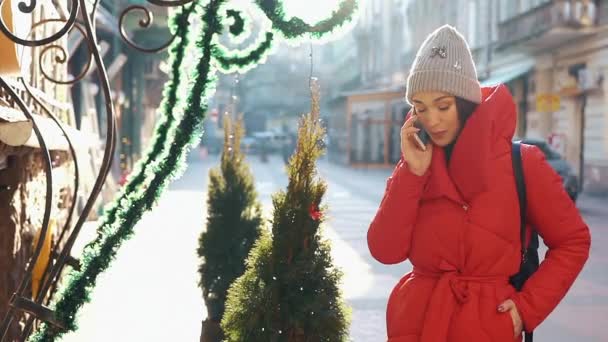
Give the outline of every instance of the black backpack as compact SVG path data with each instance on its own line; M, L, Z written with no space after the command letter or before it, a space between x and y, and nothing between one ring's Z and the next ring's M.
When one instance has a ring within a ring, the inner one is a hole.
M529 244L526 246L526 199L526 189L522 163L521 150L521 142L517 141L512 143L512 160L516 184L520 207L520 225L521 253L522 257L519 272L510 277L510 283L520 292L525 282L539 267L539 258L538 254L539 240L538 233L532 228ZM525 342L533 342L533 332L525 332Z

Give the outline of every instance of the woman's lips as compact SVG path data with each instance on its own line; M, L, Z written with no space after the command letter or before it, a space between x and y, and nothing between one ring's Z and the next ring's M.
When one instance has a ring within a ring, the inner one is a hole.
M448 130L442 130L444 131L431 132L431 135L435 138L441 139L442 138L446 135L447 131Z

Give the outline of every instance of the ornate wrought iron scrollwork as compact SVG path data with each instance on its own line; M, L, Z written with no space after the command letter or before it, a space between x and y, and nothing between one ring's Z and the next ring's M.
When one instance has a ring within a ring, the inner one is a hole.
M11 32L0 17L0 29L10 40L22 46L42 48L37 61L42 75L51 82L64 85L74 84L86 77L93 61L95 61L107 112L107 141L101 166L91 193L74 227L72 226L75 202L70 205L69 217L51 254L56 258L56 262L46 270L44 280L37 296L34 301L25 300L24 293L31 280L33 266L39 258L49 224L51 210L52 184L51 162L48 149L29 109L14 90L0 76L0 86L12 95L12 99L33 123L35 133L40 142L41 149L47 156L45 160L45 171L47 178L47 199L40 239L29 262L24 276L14 294L15 303L29 303L28 308L29 315L21 337L24 341L29 335L35 319L41 319L60 327L53 312L44 307L43 303L50 288L55 286L62 269L67 262L71 260L70 251L107 177L116 145L116 126L109 84L104 63L100 54L96 36L94 20L99 0L96 0L88 9L86 0L72 0L68 19L46 19L32 25L32 31L40 26L51 23L62 23L63 25L56 33L41 39L18 37ZM50 45L69 34L74 28L82 34L89 50L89 59L78 75L69 80L57 80L44 69L44 59L52 51L59 51L53 61L58 64L68 63L68 55L64 47L58 44ZM119 27L121 36L128 45L142 52L153 53L166 49L175 39L176 35L161 46L153 48L141 48L127 36L124 26L124 19L131 11L143 11L145 16L139 23L140 27L147 28L152 24L152 13L143 6L129 6L120 16ZM65 130L49 109L34 94L22 78L23 85L31 97L49 117L53 119L66 137L75 166L76 175L72 199L75 201L79 185L78 166L74 147ZM18 310L25 310L22 306L17 304L9 307L0 327L0 340L3 340L8 329ZM195 0L169 1L149 0L150 4L165 7L182 6ZM23 1L17 5L22 13L33 13L38 1L33 0L29 2ZM63 247L59 248L66 235L68 236ZM77 21L78 13L83 19L82 23Z
M64 135L69 147L70 152L74 165L74 171L75 175L74 180L74 187L72 191L72 202L70 206L67 219L52 250L51 255L56 257L58 260L59 252L59 247L63 246L62 242L65 236L70 230L73 220L73 215L76 207L77 197L80 181L80 174L77 155L73 142L65 127L44 103L34 95L30 87L22 77L21 82L30 96L34 99L43 110L55 123L60 129ZM34 314L31 314L25 325L23 330L22 339L25 340L29 334L33 324ZM47 290L40 292L34 303L42 305ZM43 279L48 278L52 271L51 263L49 263L49 267L46 268L44 274ZM47 313L46 317L50 317L54 318ZM44 316L39 318L44 320Z
M149 53L155 53L161 51L165 49L172 44L175 39L176 39L177 35L173 35L168 42L165 43L158 47L152 48L148 48L142 47L138 45L127 36L126 30L124 26L124 21L126 17L130 13L134 11L140 11L145 14L145 18L139 21L139 26L142 28L148 28L152 24L153 18L152 12L147 8L143 6L137 5L132 5L127 8L121 13L119 21L120 34L124 41L131 47L139 51ZM190 0L185 2L186 4L194 0Z
M31 0L29 4L28 3L27 5L25 1L21 1L18 6L19 10L24 13L32 13L34 10L36 6L37 1L35 0Z
M31 47L46 45L54 42L61 38L69 31L76 21L79 10L79 0L71 0L72 5L70 10L70 14L64 26L57 32L46 38L31 40L23 39L14 35L7 27L2 16L0 16L0 31L10 39L20 45ZM36 5L36 0L32 0L30 4L26 5L24 1L20 2L18 7L21 12L26 14L32 12ZM0 6L2 5L4 1L0 1Z
M65 50L65 48L59 45L51 45L43 47L38 58L38 62L41 73L46 79L56 84L69 85L77 83L87 76L87 75L92 63L92 54L89 46L87 43L87 48L89 51L89 57L86 64L79 74L75 76L70 80L58 80L49 75L44 68L43 60L47 54L53 50L57 50L61 54L55 57L55 62L59 64L65 64L68 60L68 54ZM59 19L47 19L32 25L32 30L41 25L53 22L65 22L65 20ZM76 29L86 38L85 28L80 23L76 22L71 29Z
M40 256L48 228L50 219L52 200L52 164L49 151L43 136L36 121L24 102L6 81L0 76L0 85L4 90L8 92L19 108L32 123L34 132L40 145L43 156L46 181L45 208L40 236L36 245L32 256L26 268L25 274L15 292L14 296L22 297L31 279L33 270L36 262ZM4 336L10 325L14 317L16 308L10 305L0 327L0 340L4 339Z
M51 82L56 84L69 85L77 83L87 76L88 72L90 69L92 61L92 56L89 45L87 43L87 48L89 51L89 57L86 64L78 74L69 80L59 80L49 75L49 73L45 70L43 61L47 54L54 50L58 51L59 55L54 57L57 64L65 64L68 60L68 54L63 46L54 44L53 45L41 46L41 51L38 57L39 70L44 77ZM67 23L67 21L63 19L51 18L53 19L45 19L32 25L29 36L33 34L37 28L50 23ZM80 23L75 22L67 33L69 35L74 28L86 39L86 34L85 29ZM32 93L29 90L28 93Z
M77 236L92 208L96 199L101 191L102 187L109 172L112 158L115 148L116 125L113 106L113 101L111 97L109 83L102 58L97 47L97 40L93 29L93 25L91 19L88 15L83 15L85 21L84 26L88 36L87 42L90 47L97 66L97 70L105 100L106 110L108 114L107 121L107 139L101 166L100 171L94 184L92 192L86 202L82 212L59 256L58 260L41 288L40 295L48 290L51 285L55 280L66 261ZM86 14L86 0L80 0L82 9ZM41 301L44 296L39 296L38 300Z
M28 301L30 307L38 305L42 310L29 310L30 314L21 338L27 338L35 318L54 321L53 314L43 307L42 303L49 289L57 280L58 275L68 259L71 248L94 203L100 192L110 169L111 162L115 147L115 120L109 84L103 62L99 52L92 19L98 2L93 4L93 15L87 14L87 6L84 0L73 0L68 20L58 19L47 19L33 25L32 29L53 22L60 22L64 24L59 31L44 39L24 39L11 34L0 16L0 30L11 40L17 44L30 47L39 47L53 43L62 38L75 27L84 36L91 55L95 60L108 115L107 132L107 140L101 167L92 191L78 220L60 252L57 250L59 243L55 246L54 255L58 255L57 260L51 267L46 270L47 274L38 294L34 301ZM23 303L24 295L31 280L33 269L40 255L49 225L51 210L53 189L50 153L35 119L24 102L8 83L0 76L0 86L8 93L19 108L33 124L34 133L38 139L44 158L44 169L46 177L46 197L45 208L40 236L28 263L24 275L15 291L13 305L9 307L0 326L0 340L4 339L5 335L13 320L17 310L24 310L24 308L14 303ZM72 80L57 80L52 77L44 70L42 60L50 50L60 50L54 62L62 64L67 62L67 53L61 45L51 45L42 48L38 62L43 76L54 83L63 84L72 84L84 78L88 71L91 63L91 58L83 71ZM62 131L66 138L76 165L75 187L72 200L75 201L79 182L77 161L74 147L67 133L62 125L51 112L33 93L28 85L22 80L25 89L38 105L52 118ZM70 228L75 207L75 202L70 205L67 221L60 234L60 241L66 235ZM23 1L17 7L24 13L32 13L37 4L34 0L27 4ZM78 12L82 10L83 26L75 22ZM35 317L35 312L43 312L45 316Z

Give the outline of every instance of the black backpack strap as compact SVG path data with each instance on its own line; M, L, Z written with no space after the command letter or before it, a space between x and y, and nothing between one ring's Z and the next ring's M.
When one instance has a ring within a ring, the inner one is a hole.
M512 157L513 169L515 177L517 191L519 200L520 216L520 234L521 244L522 262L527 258L526 233L526 209L527 205L525 180L524 178L521 151L521 141L517 141L512 143Z
M517 141L512 143L512 162L519 202L520 214L520 232L522 260L521 259L522 265L528 257L528 252L526 244L526 212L527 204L525 180L523 170L523 166L521 152L521 141ZM533 332L526 332L524 340L526 342L533 342ZM536 248L538 247L538 243L536 239Z

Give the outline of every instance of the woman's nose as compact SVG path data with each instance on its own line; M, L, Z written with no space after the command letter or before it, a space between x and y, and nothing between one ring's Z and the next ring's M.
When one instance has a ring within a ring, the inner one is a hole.
M427 127L430 129L431 129L439 125L440 121L439 115L436 114L431 112L430 115L428 115L426 122Z

